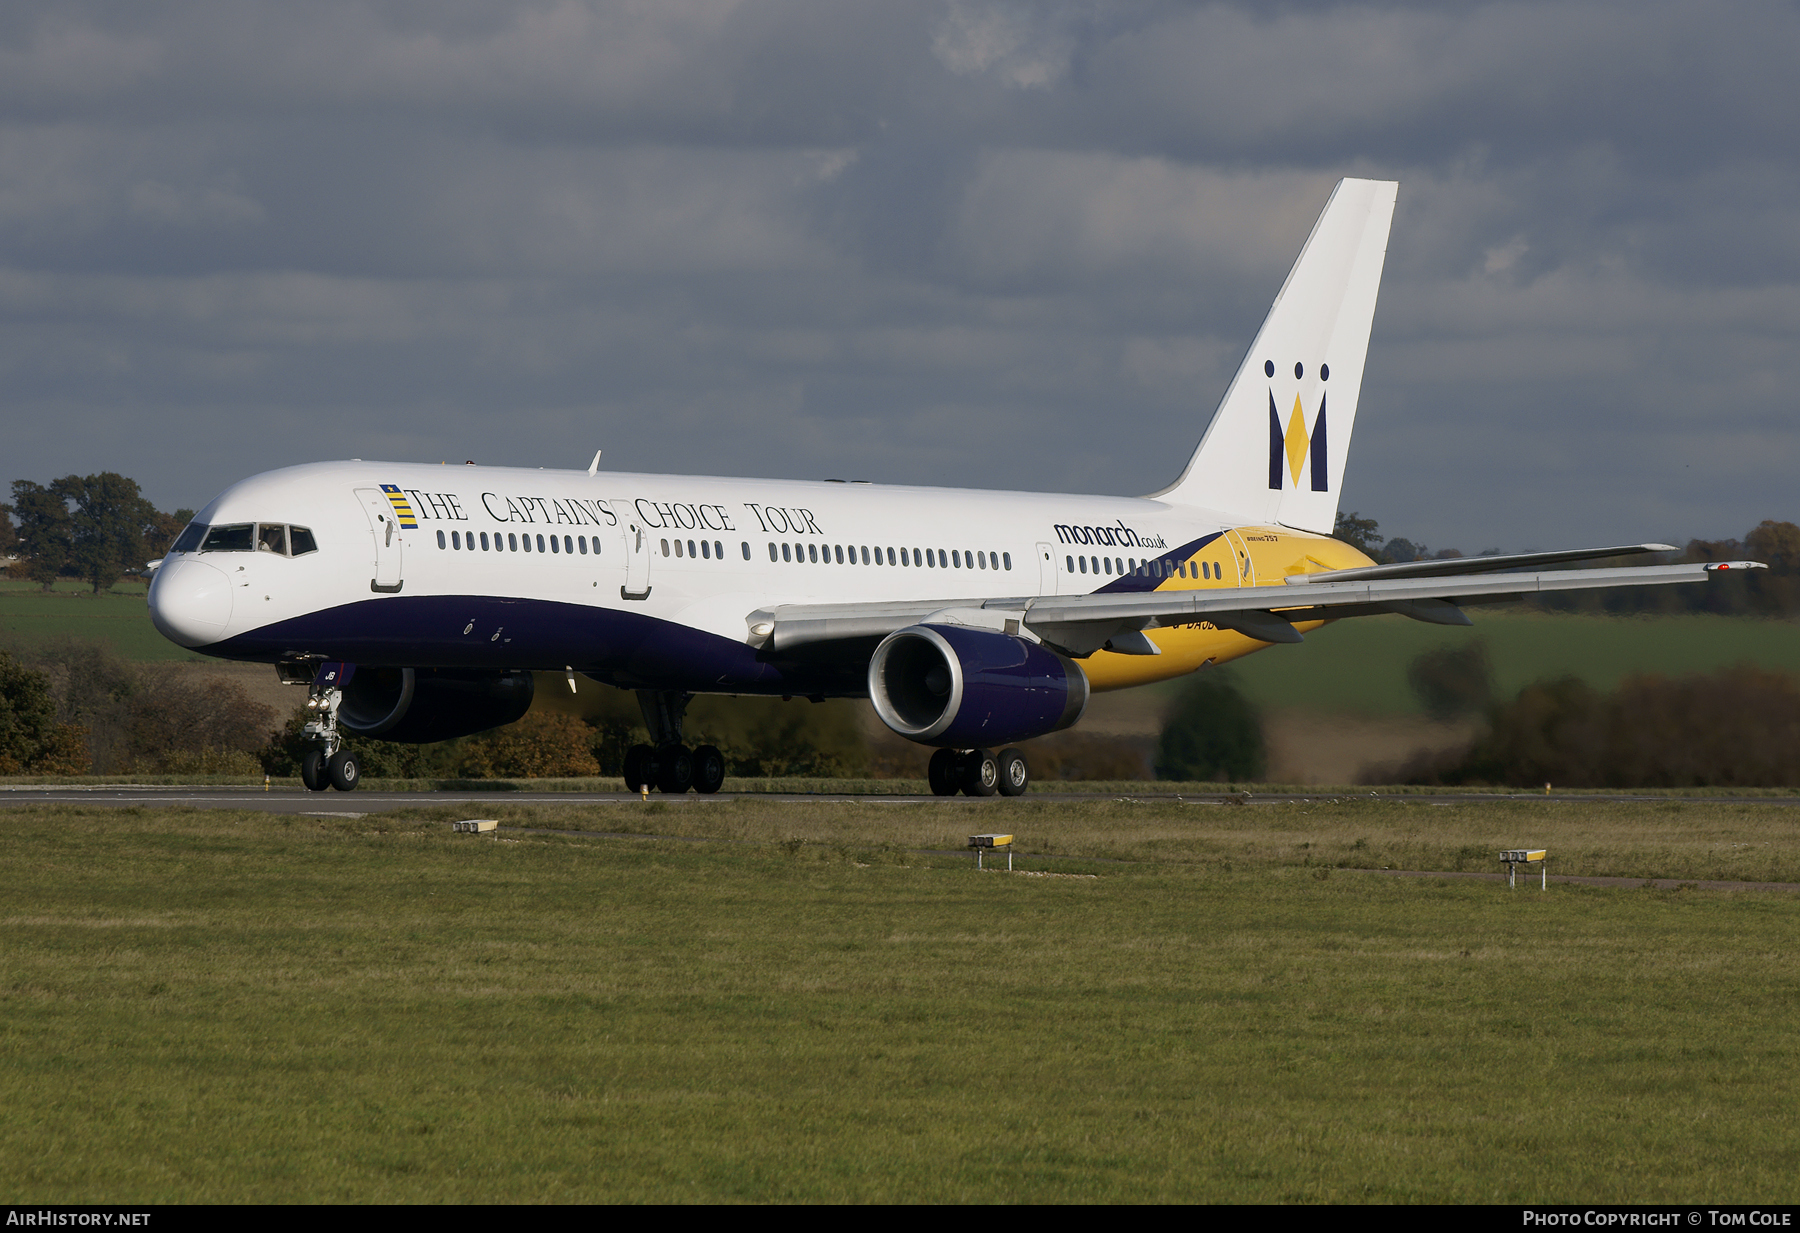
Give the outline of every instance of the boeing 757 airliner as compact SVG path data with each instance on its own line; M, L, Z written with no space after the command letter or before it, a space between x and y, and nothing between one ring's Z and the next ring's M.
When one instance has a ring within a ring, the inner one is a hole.
M616 473L571 471L353 461L292 466L229 486L182 532L155 572L148 599L156 627L175 643L218 657L275 664L282 679L310 687L306 786L352 790L359 774L342 732L401 742L437 741L517 721L531 705L534 670L636 691L653 743L630 750L624 775L631 789L716 792L726 769L718 749L683 745L682 712L695 693L868 698L889 728L929 747L933 791L1018 795L1029 786L1028 763L1012 744L1075 724L1091 693L1165 680L1303 636L1333 619L1388 612L1439 624L1469 625L1462 605L1556 590L1703 581L1711 571L1755 563L1554 569L1569 562L1664 550L1655 544L1380 566L1332 535L1397 189L1393 182L1345 180L1337 185L1190 461L1172 486L1144 498Z

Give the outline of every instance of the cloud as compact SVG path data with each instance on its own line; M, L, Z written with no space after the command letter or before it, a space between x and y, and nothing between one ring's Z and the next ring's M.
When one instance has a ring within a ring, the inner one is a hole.
M951 0L932 34L932 53L951 72L964 75L989 74L1008 86L1025 89L1046 89L1065 74L1076 45L1064 8L1053 5L999 3L994 0Z
M588 4L565 0L102 3L21 0L0 13L0 314L9 461L20 478L120 468L167 506L197 504L234 476L284 461L350 455L544 462L599 443L620 467L1120 492L1152 491L1178 472L1337 177L1396 177L1402 183L1345 500L1410 538L1471 548L1659 534L1733 534L1790 510L1800 269L1794 61L1800 18L1788 4L1566 3L1208 5L911 0L866 7L797 0Z

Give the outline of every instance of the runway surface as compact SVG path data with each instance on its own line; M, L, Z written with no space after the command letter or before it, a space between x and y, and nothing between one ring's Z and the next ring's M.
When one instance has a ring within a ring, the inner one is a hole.
M81 786L31 785L0 786L0 807L39 804L65 804L95 807L177 807L246 809L272 813L358 816L406 807L464 805L478 811L483 804L590 805L640 801L639 795L625 792L542 792L499 790L310 792L289 786L265 790L242 787L123 785ZM1425 806L1507 801L1579 804L1668 802L1800 806L1800 797L1666 796L1644 793L1567 794L1399 793L1168 793L1148 783L1143 790L1105 793L1033 790L1021 800L1072 802L1104 800L1181 801L1198 804L1263 805L1297 802L1374 799ZM698 807L743 799L768 802L853 802L883 804L935 804L953 807L1004 807L1004 798L939 797L924 795L721 793L709 796L694 793L678 796L650 793L649 801Z

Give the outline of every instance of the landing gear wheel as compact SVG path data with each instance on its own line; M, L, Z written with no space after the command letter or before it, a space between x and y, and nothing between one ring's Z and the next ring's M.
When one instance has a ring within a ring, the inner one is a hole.
M710 744L696 748L692 757L694 790L702 794L715 794L722 785L725 775L724 759L720 750Z
M1000 779L997 762L993 754L984 750L971 750L960 756L963 781L962 791L967 795L981 797L993 796L999 787Z
M958 752L948 749L937 749L930 758L927 777L932 793L937 796L953 796L958 791Z
M683 795L692 787L694 780L694 757L685 746L673 745L656 750L654 757L657 788L664 793L674 795Z
M997 759L999 776L998 789L1002 795L1013 797L1023 795L1029 786L1030 776L1027 761L1021 751L1015 748L1009 748L1002 751Z
M626 753L623 760L622 772L627 790L636 793L653 783L652 771L654 752L650 746L639 744L631 747Z
M349 792L355 789L360 779L360 767L355 757L348 749L340 748L326 763L331 786L342 792Z
M324 750L316 747L306 750L301 763L300 772L304 786L311 791L322 791L331 787L326 766L326 756Z

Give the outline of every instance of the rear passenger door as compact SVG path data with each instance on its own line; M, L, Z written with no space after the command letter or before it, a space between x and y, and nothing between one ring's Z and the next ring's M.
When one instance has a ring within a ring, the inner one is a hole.
M1038 594L1047 596L1061 593L1062 571L1059 567L1056 547L1048 543L1038 543L1037 548L1039 575Z

